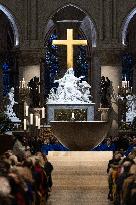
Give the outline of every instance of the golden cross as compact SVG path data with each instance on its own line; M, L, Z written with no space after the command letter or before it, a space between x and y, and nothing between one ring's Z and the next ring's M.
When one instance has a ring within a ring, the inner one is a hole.
M67 40L54 40L52 41L52 45L63 45L67 46L67 66L68 70L69 68L73 68L73 46L76 45L87 45L87 40L74 40L73 37L73 29L67 29Z

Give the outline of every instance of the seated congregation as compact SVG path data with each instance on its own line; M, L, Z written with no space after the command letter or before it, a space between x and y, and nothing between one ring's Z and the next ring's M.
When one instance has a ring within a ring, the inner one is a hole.
M24 151L22 148L22 152L17 152L17 147L15 153L14 150L15 149L6 151L3 155L0 156L0 204L3 205L46 205L47 201L48 198L51 192L52 186L52 177L51 175L53 168L52 164L48 161L46 155L40 152L38 152L33 155L30 153L28 146Z
M108 177L109 191L108 195L108 199L113 202L114 205L135 205L136 203L136 149L134 149L129 153L130 154L126 157L122 151L118 151L114 152L113 157L109 162L108 165L107 171Z

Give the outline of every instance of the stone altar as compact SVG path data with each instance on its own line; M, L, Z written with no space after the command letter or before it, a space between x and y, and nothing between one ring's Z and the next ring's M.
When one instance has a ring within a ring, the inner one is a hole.
M73 110L74 113L74 109L82 109L87 110L87 121L94 121L94 109L95 103L78 104L48 104L47 102L47 124L50 124L50 121L54 121L56 120L54 114L55 110L60 109L65 109L63 110L69 109Z

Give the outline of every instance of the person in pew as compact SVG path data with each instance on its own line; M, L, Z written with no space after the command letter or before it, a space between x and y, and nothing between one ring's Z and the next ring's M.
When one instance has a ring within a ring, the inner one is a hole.
M44 165L44 169L47 175L48 180L47 181L48 186L48 190L50 193L53 184L52 181L52 176L51 175L53 170L53 166L48 160L45 154L43 154L44 159L45 163Z

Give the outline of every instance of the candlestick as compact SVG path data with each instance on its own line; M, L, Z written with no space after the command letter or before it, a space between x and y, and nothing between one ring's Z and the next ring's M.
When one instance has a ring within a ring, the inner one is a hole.
M45 108L43 106L42 111L42 118L45 118Z
M22 84L22 88L25 88L25 81L23 77Z
M30 125L33 125L33 114L31 112L30 117Z
M28 112L29 106L26 106L26 116L28 116Z
M25 131L27 127L26 123L26 119L24 119L24 129Z

